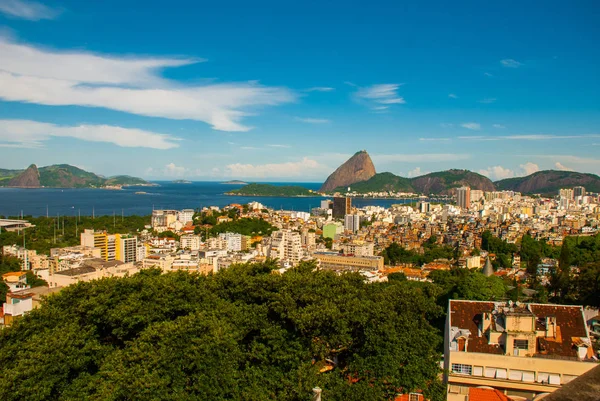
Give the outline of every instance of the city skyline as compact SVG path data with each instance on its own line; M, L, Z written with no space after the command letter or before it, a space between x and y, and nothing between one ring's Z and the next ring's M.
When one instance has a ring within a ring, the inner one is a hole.
M544 7L507 2L497 6L468 2L451 6L440 1L425 9L416 5L377 2L367 9L337 1L329 4L306 3L299 9L273 2L202 5L180 1L165 9L163 3L149 1L142 10L127 2L101 2L0 0L0 143L4 156L1 168L24 168L32 162L40 166L65 162L102 175L128 174L156 180L185 179L320 182L357 150L368 149L378 172L388 171L408 178L451 168L464 168L486 175L495 180L550 169L600 173L600 162L595 155L600 143L599 58L594 44L600 30L595 23L600 7L592 1L544 2Z

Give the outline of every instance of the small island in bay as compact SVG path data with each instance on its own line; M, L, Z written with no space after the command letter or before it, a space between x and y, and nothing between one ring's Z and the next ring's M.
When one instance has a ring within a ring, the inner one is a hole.
M176 180L172 181L172 183L177 184L191 184L192 182L192 181L181 179Z
M248 185L248 183L240 180L231 180L229 181L221 182L221 184L228 185Z
M318 196L320 195L313 191L303 187L290 185L282 186L266 184L261 184L251 183L239 189L227 192L226 195L247 196L262 196L285 197L295 197Z

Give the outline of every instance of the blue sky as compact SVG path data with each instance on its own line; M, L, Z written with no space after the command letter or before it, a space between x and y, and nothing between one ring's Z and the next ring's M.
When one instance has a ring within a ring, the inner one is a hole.
M598 51L600 4L596 1L459 1L284 2L280 1L144 1L52 1L0 0L0 168L22 168L30 164L70 163L103 175L128 174L153 179L244 179L262 181L320 181L357 150L368 149L378 170L409 176L451 168L464 168L483 173L494 179L523 175L542 169L566 169L600 174L600 55Z

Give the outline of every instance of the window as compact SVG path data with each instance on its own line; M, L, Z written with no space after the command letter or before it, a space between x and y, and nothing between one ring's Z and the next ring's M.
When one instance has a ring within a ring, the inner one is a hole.
M528 350L528 340L521 340L515 339L513 345L514 349Z
M409 401L422 401L423 399L423 398L422 394L414 393L410 393L409 396Z
M455 373L468 375L472 375L472 365L458 364L452 364L452 372Z
M483 367L479 366L474 366L473 369L473 373L471 373L475 376L483 376Z

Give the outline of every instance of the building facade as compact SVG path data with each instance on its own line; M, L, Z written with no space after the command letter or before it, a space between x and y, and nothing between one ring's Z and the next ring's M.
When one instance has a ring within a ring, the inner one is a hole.
M334 197L333 202L333 218L343 219L345 215L350 214L351 212L351 197Z
M550 393L597 365L592 361L593 351L581 306L569 306L546 304L525 304L515 303L450 300L446 323L444 365L449 401L465 401L471 387L491 386L509 396L518 396L530 400L541 394Z
M468 209L470 208L471 196L470 198L471 189L468 187L461 187L456 190L457 203L457 207L458 206L464 209Z

